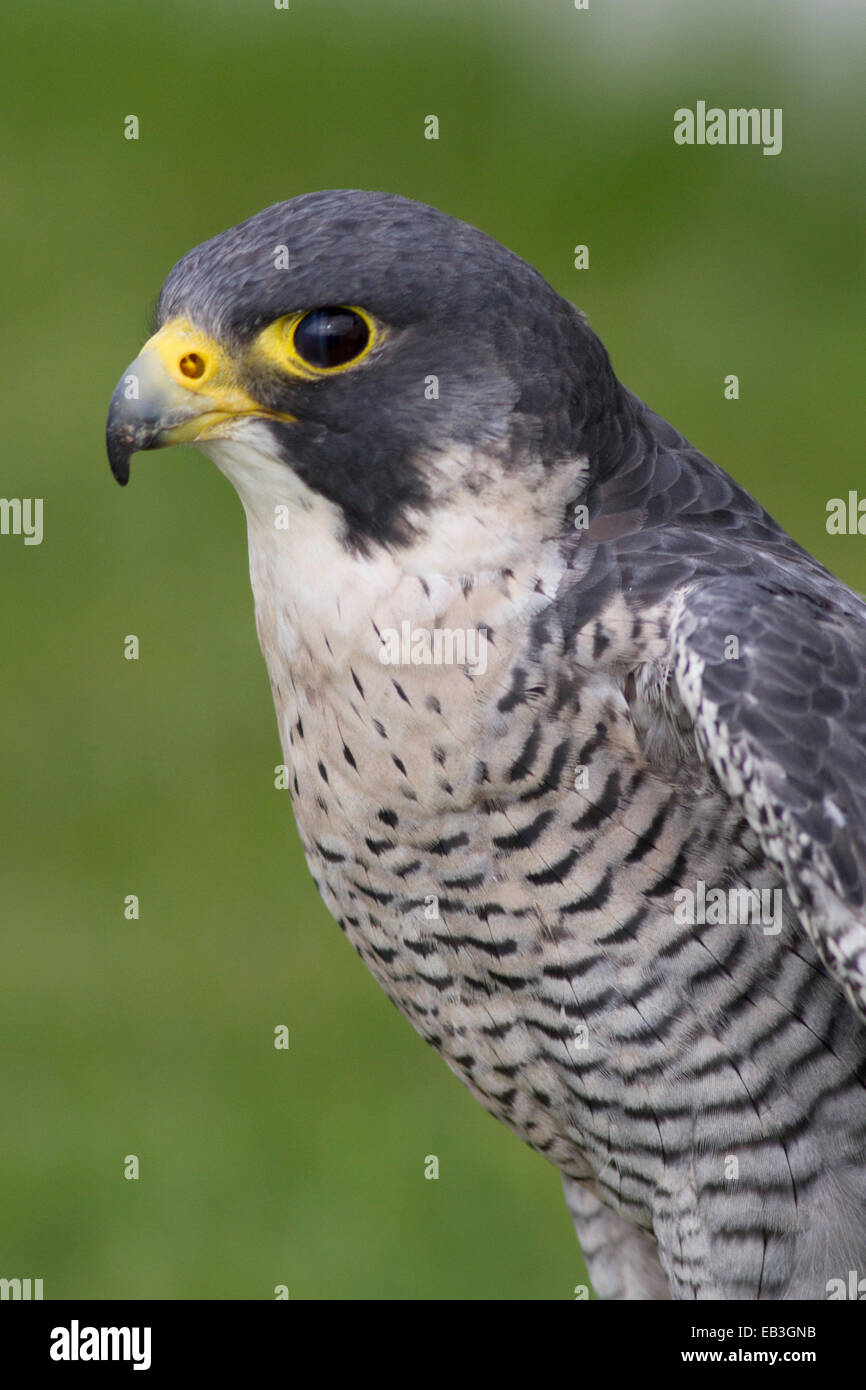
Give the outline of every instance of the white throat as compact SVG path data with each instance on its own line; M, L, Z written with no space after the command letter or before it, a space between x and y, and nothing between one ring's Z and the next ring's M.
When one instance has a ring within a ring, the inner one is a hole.
M248 421L235 437L208 441L203 448L238 491L247 516L251 578L260 640L273 682L288 674L322 684L381 659L382 632L409 625L426 628L487 626L498 630L519 615L524 619L553 597L563 569L559 545L544 534L551 511L551 481L545 478L545 491L507 473L497 460L473 458L465 451L432 463L438 497L434 513L415 517L420 539L393 551L379 544L365 557L346 548L340 508L308 487L275 453L268 430ZM563 501L574 494L576 471L583 461L575 461L575 468L561 470ZM459 479L477 476L483 467L489 484L482 492L466 489ZM526 500L536 495L537 507Z

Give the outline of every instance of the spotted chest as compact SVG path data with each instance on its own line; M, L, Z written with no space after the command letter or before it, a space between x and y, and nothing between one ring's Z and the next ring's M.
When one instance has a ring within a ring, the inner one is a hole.
M677 926L671 910L674 889L689 878L715 883L761 867L756 843L740 814L699 765L665 699L671 611L629 607L624 591L591 608L581 625L561 593L580 593L582 554L549 537L549 497L531 490L509 504L509 479L501 474L489 504L445 480L437 527L397 556L381 548L364 557L347 549L336 512L285 470L278 475L293 521L285 534L274 527L275 481L271 463L228 443L213 455L237 485L246 509L258 633L270 675L297 823L310 866L326 904L390 997L488 1109L572 1178L591 1179L604 1200L648 1228L659 1195L689 1181L696 1154L729 1152L756 1121L740 1058L761 1044L788 1095L784 1074L814 1042L812 1027L798 1022L798 1048L762 1038L771 1020L759 1006L768 989L783 1009L817 990L811 961L754 933ZM407 622L411 631L486 631L484 664L382 662L383 642ZM715 1104L706 1115L708 1075Z
M269 665L297 823L312 873L329 908L388 995L489 1110L574 1177L603 1171L612 1153L631 1147L624 1127L611 1122L636 1097L645 1100L646 1079L629 1077L630 1067L647 1062L646 1019L631 998L654 975L661 983L650 1016L671 998L658 963L671 943L670 900L674 886L693 864L712 880L728 872L732 852L746 862L755 849L737 816L689 770L673 784L648 765L618 669L624 654L623 631L635 632L614 613L606 635L596 622L574 640L581 659L564 661L554 650L528 650L525 621L508 623L518 601L505 580L483 592L460 593L437 620L483 624L490 636L484 673L444 664L390 666L379 660L382 621L375 621L376 642L359 642L343 672L316 662L311 650L286 661L279 652L277 615L259 605L259 628ZM638 1218L647 1221L646 1186L658 1178L659 1154L631 1184ZM668 1037L663 1048L654 1038L659 1087L677 1049ZM690 1044L695 1021L684 1017L680 1029L683 1052ZM587 1065L589 1050L606 1061L597 1074ZM607 1171L622 1199L621 1167Z

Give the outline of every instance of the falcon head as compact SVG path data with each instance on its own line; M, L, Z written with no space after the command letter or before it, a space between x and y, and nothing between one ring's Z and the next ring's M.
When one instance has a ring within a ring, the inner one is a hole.
M365 553L375 544L399 548L442 527L441 507L475 498L539 511L543 499L574 495L575 459L599 459L623 395L603 347L577 309L559 296L533 268L483 233L431 207L393 195L355 190L311 193L273 206L192 250L171 271L159 297L154 334L124 374L112 397L107 428L108 455L116 480L127 483L131 453L186 441L204 449L233 481L246 507L276 505L290 494L303 508L315 493L326 501L344 547ZM570 484L549 484L569 464Z

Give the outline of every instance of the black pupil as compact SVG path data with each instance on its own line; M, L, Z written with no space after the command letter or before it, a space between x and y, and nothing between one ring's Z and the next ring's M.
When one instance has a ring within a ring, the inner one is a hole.
M351 309L336 307L326 307L310 311L297 325L294 336L294 345L299 355L311 365L323 369L336 367L351 361L363 351L369 339L369 330L363 318Z

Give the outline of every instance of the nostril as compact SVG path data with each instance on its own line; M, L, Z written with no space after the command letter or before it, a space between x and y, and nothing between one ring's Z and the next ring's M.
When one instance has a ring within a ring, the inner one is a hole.
M183 355L180 360L179 365L180 372L187 378L196 379L200 378L205 372L205 361L197 352L190 352Z

